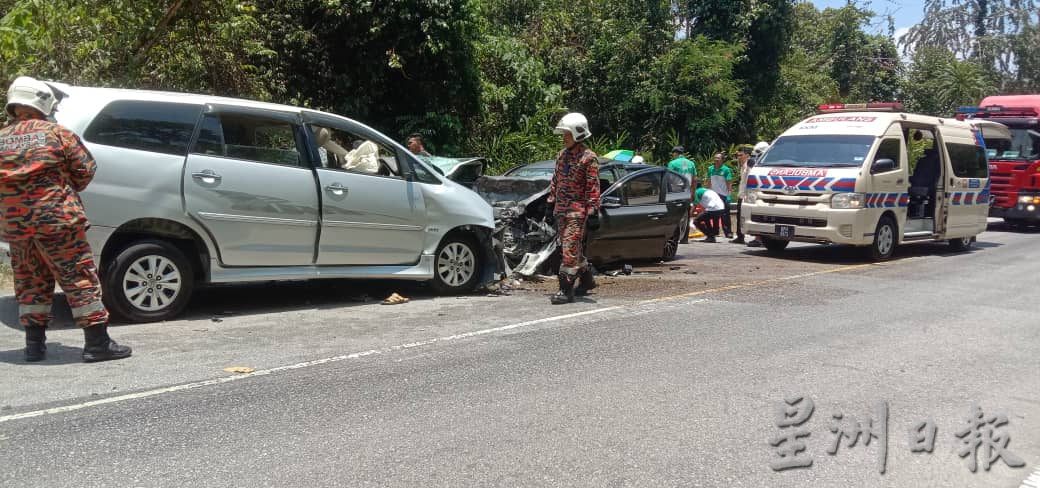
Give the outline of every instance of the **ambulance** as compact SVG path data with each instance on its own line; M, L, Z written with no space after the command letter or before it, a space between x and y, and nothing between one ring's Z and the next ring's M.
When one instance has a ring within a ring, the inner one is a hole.
M750 171L741 213L747 233L760 237L767 250L780 253L791 241L826 244L840 244L866 247L872 260L887 260L899 244L946 241L956 250L966 250L987 227L990 193L987 156L983 140L1011 137L1006 127L994 122L965 121L904 113L900 103L822 104L819 114L804 120L780 135Z

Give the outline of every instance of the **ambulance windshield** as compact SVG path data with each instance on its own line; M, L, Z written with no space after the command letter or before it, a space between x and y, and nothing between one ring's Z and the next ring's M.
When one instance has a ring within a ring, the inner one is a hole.
M831 135L802 135L781 137L770 148L763 159L755 166L770 167L860 167L864 162L876 138L872 136L862 135Z

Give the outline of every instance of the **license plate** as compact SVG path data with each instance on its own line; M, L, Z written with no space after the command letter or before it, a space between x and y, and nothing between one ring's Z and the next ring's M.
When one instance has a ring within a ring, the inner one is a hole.
M795 235L795 226L787 225L775 225L775 233L777 237L786 238L793 238Z

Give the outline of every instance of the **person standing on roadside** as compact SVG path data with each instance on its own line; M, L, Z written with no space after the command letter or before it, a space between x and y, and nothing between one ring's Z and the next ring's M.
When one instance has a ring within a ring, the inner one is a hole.
M684 156L685 149L682 145L674 146L671 152L672 160L668 163L667 168L683 175L690 184L691 188L696 187L697 172L695 163Z
M419 133L411 133L407 140L407 148L414 154L418 156L430 157L432 155L426 150L423 136Z
M553 132L562 136L565 147L558 154L547 200L547 212L555 216L562 257L559 272L559 290L550 300L552 304L572 303L576 293L583 294L596 287L591 269L583 254L583 245L587 218L598 218L600 189L597 155L582 143L591 136L586 117L579 113L567 113L559 122ZM580 279L580 285L575 285Z
M752 150L750 147L745 146L740 148L737 157L740 177L736 202L736 237L729 242L740 244L745 244L745 236L742 230L742 221L741 214L742 202L747 192L747 184L748 176L751 166L749 162Z
M713 158L713 165L708 168L707 174L710 188L715 191L722 200L724 205L724 212L722 215L722 228L726 238L733 238L730 213L730 187L733 176L732 170L727 166L724 165L724 154L720 152L715 154Z
M44 360L46 352L46 329L52 319L51 309L56 279L65 292L75 323L84 330L85 342L82 358L87 362L121 359L131 356L131 348L118 344L109 337L107 331L109 315L101 300L101 291L94 260L86 235L88 224L79 194L92 181L97 164L77 136L66 128L48 120L55 110L58 101L50 85L29 77L18 77L9 88L6 109L10 123L0 130L0 210L3 214L0 223L0 239L9 243L20 321L26 332L25 360L31 362Z
M764 141L759 141L754 147L752 151L752 156L748 162L748 170L750 171L764 155L765 151L769 148L769 143ZM752 247L761 247L762 243L759 236L755 236L752 240L747 243L747 246ZM746 194L746 177L744 177L745 192Z

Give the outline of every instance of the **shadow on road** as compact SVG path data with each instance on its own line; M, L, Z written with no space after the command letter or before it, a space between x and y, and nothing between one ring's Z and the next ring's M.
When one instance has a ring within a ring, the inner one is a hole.
M218 321L223 317L256 315L277 312L314 309L328 309L361 306L382 306L381 301L395 291L412 301L433 299L437 294L423 283L408 281L371 281L331 279L324 280L252 283L228 285L213 285L197 288L189 305L178 319L196 320L211 319ZM62 293L57 293L54 298L52 329L75 328L69 307ZM18 315L18 305L14 296L0 297L0 322L13 329L21 330Z
M24 360L24 352L22 348L12 350L0 351L0 363L6 363L16 365L29 367L40 366L51 366L83 362L82 355L82 344L72 347L66 346L59 342L48 341L47 344L46 358L42 361L29 363Z
M850 265L871 263L867 248L842 245L808 245L789 248L781 252L773 253L763 248L749 248L741 253L756 256L768 256L779 259L795 261L804 261L819 264ZM965 251L955 251L945 242L914 243L901 245L896 248L890 261L897 261L910 258L926 256L951 257L983 252L987 249L1002 247L1002 243L980 241L972 244L972 247Z

